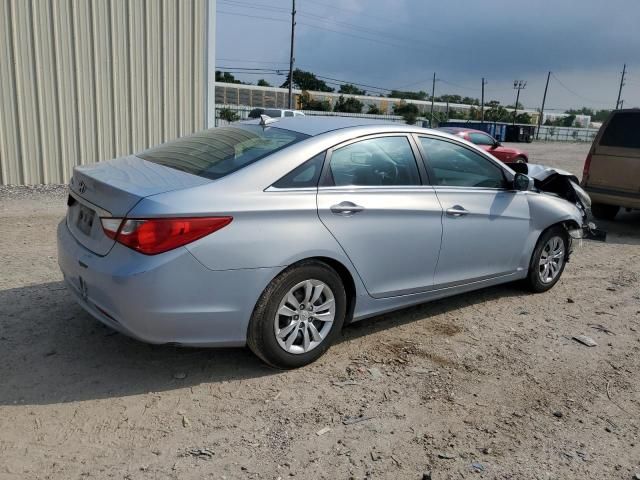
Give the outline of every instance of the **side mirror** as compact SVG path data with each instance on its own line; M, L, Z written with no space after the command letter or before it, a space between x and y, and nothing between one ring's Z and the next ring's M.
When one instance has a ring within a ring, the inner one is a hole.
M492 148L496 148L501 146L502 144L498 141L496 140L492 146Z
M532 178L522 173L516 173L513 180L513 186L514 190L519 191L528 191L534 189L534 182Z

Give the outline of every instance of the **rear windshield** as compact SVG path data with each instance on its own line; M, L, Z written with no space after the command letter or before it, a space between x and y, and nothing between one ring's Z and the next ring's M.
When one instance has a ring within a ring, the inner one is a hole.
M608 124L599 145L605 146L629 148L640 148L640 112L622 112L614 115Z
M218 179L238 170L273 153L308 137L304 134L272 127L263 128L259 125L244 125L216 128L204 131L166 143L136 155L145 160L210 179Z
M264 112L264 114L270 117L275 118L280 118L282 115L282 111L277 109L265 109Z

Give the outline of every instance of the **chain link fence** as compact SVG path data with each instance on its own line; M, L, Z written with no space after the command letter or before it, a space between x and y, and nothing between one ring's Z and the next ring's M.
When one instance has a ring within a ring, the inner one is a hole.
M591 143L597 134L599 129L589 128L561 127L551 126L541 126L535 140L544 141L580 142L587 142Z
M592 142L598 132L598 129L588 128L560 127L550 126L541 126L537 136L534 140L543 141L576 142ZM215 126L225 126L237 121L245 120L249 119L249 114L255 107L243 105L227 104L216 104L215 111ZM398 123L405 123L404 117L396 115L355 113L302 110L304 114L310 116L333 116L378 119ZM416 122L416 126L429 127L429 120L419 116ZM473 129L473 123L469 121L469 127Z

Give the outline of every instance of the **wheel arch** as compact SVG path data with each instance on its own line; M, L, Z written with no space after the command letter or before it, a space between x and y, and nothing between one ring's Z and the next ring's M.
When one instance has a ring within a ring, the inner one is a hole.
M296 261L288 265L279 272L276 277L284 271L308 262L314 262L324 263L337 272L344 286L347 300L347 304L345 320L345 325L352 320L355 309L357 293L357 290L354 276L348 267L341 261L331 257L319 255L304 258Z

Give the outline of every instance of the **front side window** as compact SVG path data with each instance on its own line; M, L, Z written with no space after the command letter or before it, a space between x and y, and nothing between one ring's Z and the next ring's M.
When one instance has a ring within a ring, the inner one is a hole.
M471 142L477 145L494 145L495 142L493 138L485 134L479 133L470 133L469 136Z
M435 177L432 181L435 185L450 186L494 188L503 188L505 184L503 172L499 167L487 159L467 148L447 141L425 137L420 137L420 141Z
M407 137L403 136L395 137L382 137L363 140L334 150L331 157L329 169L331 183L336 186L405 186L420 185L420 178L415 158Z
M293 131L270 127L264 128L258 125L245 125L216 128L210 129L157 146L136 155L145 160L192 174L215 180L223 177L284 148L309 137Z

